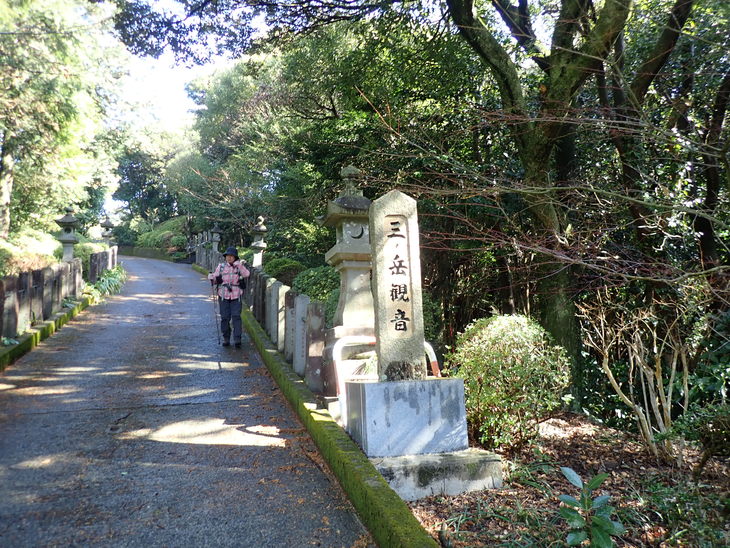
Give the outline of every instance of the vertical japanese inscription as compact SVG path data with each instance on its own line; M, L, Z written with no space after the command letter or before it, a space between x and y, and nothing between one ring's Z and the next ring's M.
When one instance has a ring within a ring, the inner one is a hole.
M409 239L407 218L402 215L386 215L384 218L386 239L384 247L384 254L386 258L386 275L385 286L390 294L387 300L387 315L391 329L396 334L407 335L412 329L413 308L411 298L412 277L408 251Z

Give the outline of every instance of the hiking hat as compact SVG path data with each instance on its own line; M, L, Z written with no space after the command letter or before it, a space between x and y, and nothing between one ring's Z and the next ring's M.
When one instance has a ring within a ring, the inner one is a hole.
M229 246L223 254L223 256L230 255L234 256L237 261L239 258L238 253L236 247L233 246Z

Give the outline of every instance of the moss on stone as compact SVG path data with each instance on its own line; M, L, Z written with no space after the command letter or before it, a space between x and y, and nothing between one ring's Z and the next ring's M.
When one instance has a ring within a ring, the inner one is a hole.
M356 509L363 522L381 548L392 547L402 548L433 547L439 546L422 527L403 500L395 493L359 448L326 410L317 408L316 399L304 382L294 372L273 347L262 329L248 310L242 312L243 323L272 376L299 416Z
M58 313L51 319L33 326L28 332L18 337L18 344L0 348L0 371L4 370L7 366L15 361L23 355L30 351L42 341L49 337L82 311L92 304L97 302L86 296L72 308L66 310Z

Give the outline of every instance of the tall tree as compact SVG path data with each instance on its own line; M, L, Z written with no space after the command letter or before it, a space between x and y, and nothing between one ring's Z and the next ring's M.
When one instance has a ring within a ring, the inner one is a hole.
M54 0L50 2L12 0L0 7L0 167L0 236L6 237L11 228L13 212L17 220L41 218L48 208L54 209L61 194L67 200L82 202L87 196L82 187L94 185L93 180L107 182L110 164L101 158L105 153L100 141L95 143L95 134L102 132L101 119L112 89L109 66L100 42L104 27L102 21L104 10L76 0ZM47 211L51 215L59 211Z

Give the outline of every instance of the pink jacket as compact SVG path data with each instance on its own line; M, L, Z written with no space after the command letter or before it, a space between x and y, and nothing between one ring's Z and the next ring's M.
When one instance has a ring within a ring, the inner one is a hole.
M234 261L231 265L225 262L218 265L213 273L209 274L208 278L214 282L219 275L222 279L222 283L218 284L218 296L224 299L230 300L239 298L242 294L245 286L245 278L249 278L250 272L238 261Z

